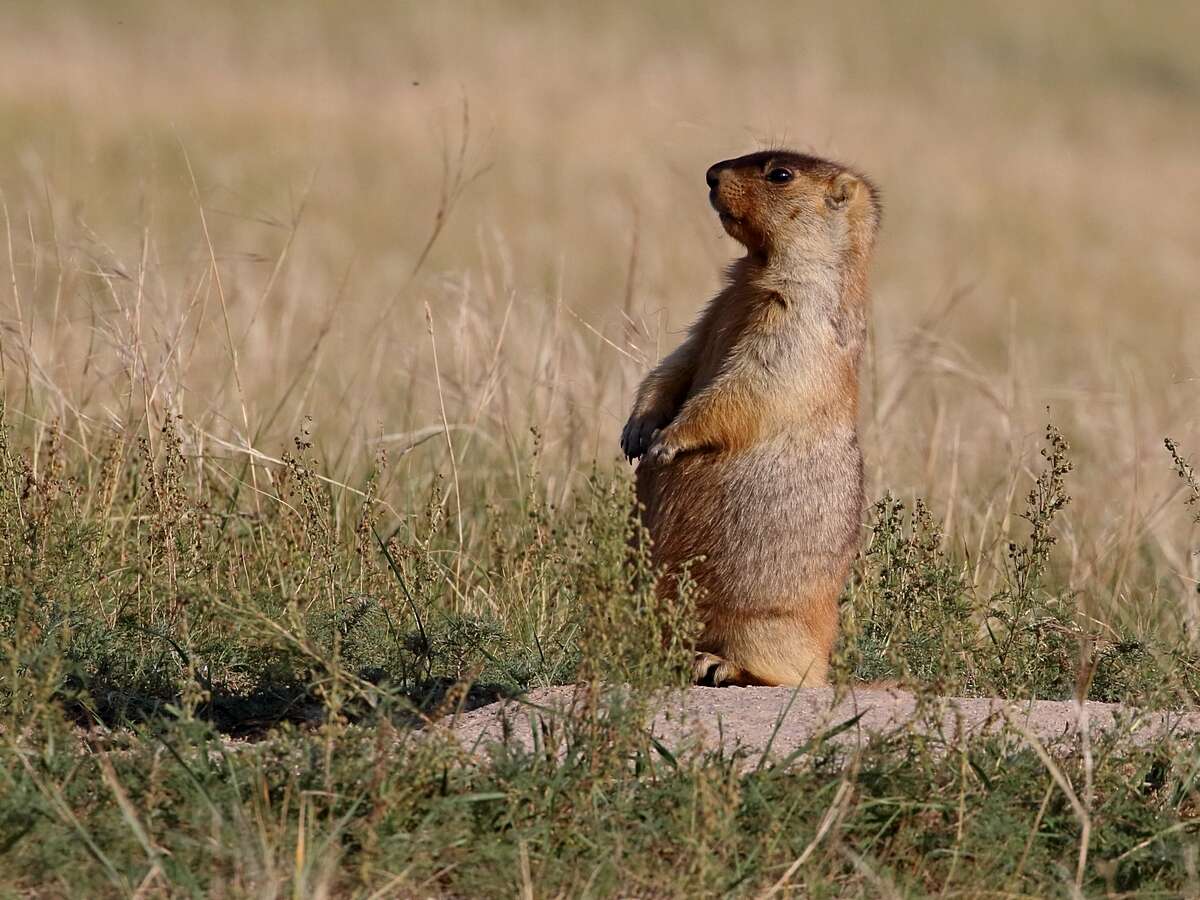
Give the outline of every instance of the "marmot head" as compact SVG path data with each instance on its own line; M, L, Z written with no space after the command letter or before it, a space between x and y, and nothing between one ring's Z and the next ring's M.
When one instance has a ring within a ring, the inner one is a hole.
M786 150L762 151L717 163L706 172L710 201L727 232L745 246L752 256L773 259L795 252L813 256L838 255L847 250L869 251L879 222L881 210L878 191L865 176L835 162Z

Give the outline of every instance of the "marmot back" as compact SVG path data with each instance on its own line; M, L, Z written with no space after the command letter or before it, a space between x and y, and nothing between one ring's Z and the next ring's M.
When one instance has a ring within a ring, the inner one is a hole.
M682 344L645 377L620 441L628 458L639 458L637 490L655 561L667 571L663 590L686 562L701 591L697 606L703 625L696 649L695 679L707 684L824 684L837 628L837 602L858 545L863 501L862 462L857 433L859 367L865 342L868 263L880 217L878 191L864 176L836 163L789 151L765 151L714 164L707 173L711 201L726 231L747 249L729 269L729 284L705 308Z

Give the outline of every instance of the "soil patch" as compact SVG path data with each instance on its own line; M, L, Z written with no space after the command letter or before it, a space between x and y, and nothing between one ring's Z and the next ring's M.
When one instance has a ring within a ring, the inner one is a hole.
M767 751L775 761L805 747L818 735L852 748L878 737L904 732L931 736L954 746L973 737L1005 730L1047 745L1077 745L1083 729L1093 738L1115 731L1139 745L1171 735L1200 734L1200 712L1146 711L1117 704L1067 701L928 697L893 688L693 688L664 695L651 727L654 737L672 751L694 748L740 753L757 758ZM507 743L533 749L536 734L544 744L547 735L562 734L556 725L571 714L582 693L575 685L538 689L521 698L499 701L443 721L466 748L478 751L494 743Z

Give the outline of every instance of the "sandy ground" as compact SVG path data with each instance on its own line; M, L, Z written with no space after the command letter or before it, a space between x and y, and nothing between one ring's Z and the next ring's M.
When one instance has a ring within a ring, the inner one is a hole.
M1138 744L1172 735L1200 734L1200 712L1150 712L1108 703L1036 700L1018 701L987 698L920 697L900 689L882 688L843 689L737 688L693 688L664 697L652 725L654 737L674 751L697 747L741 752L757 760L768 748L771 759L782 759L822 733L843 746L856 747L875 737L906 731L932 736L951 745L984 734L1004 730L1022 738L1061 748L1077 744L1084 727L1092 737L1115 730ZM534 735L562 733L552 725L568 714L578 695L576 686L559 686L535 690L519 700L503 700L443 721L466 748L478 751L495 742L516 742L528 749L534 746Z

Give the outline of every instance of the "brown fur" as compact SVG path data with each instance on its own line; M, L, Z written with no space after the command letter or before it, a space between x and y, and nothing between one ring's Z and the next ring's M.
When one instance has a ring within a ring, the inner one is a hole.
M697 607L702 621L695 666L696 680L716 684L823 685L837 631L837 602L858 544L863 500L862 461L857 438L859 367L865 341L868 263L880 215L877 191L866 178L837 163L786 151L766 151L715 164L707 173L711 201L728 233L744 245L748 253L729 268L729 284L707 305L682 344L643 379L621 442L628 457L640 459L636 488L656 560L672 577L687 562L701 592Z

